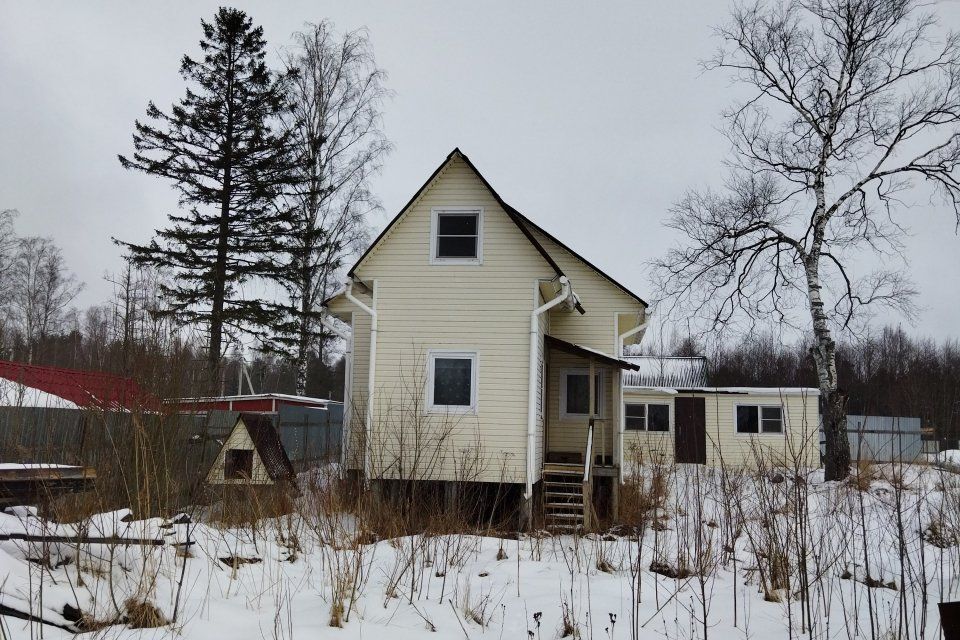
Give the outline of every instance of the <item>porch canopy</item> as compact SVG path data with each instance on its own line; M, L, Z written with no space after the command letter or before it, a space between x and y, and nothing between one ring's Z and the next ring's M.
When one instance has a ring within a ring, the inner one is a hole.
M545 347L555 349L609 366L621 369L628 370L639 371L640 367L634 363L611 356L599 351L569 342L563 340L550 335L544 335L544 339Z

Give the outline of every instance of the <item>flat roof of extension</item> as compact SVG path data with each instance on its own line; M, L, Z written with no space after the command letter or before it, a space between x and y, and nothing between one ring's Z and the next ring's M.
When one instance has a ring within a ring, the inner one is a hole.
M215 396L184 398L172 398L164 400L165 403L198 403L218 401L241 400L252 400L273 399L315 404L319 404L340 403L335 400L279 393L263 393L259 394Z
M792 387L663 387L641 386L625 386L624 391L633 391L672 394L687 394L692 393L711 394L748 395L787 396L803 395L808 396L820 396L818 388Z

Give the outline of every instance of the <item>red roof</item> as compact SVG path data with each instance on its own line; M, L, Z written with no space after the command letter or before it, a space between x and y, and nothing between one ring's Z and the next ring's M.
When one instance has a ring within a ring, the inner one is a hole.
M114 409L120 407L130 409L156 404L155 400L147 393L131 378L100 372L76 370L49 366L43 366L0 360L0 377L61 397L82 407L93 407L103 409Z

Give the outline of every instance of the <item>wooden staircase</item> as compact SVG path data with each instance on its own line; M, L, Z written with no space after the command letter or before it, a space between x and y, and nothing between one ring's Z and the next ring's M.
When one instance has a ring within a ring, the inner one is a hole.
M548 531L559 533L566 533L588 528L590 524L590 482L584 482L585 468L583 464L548 463L543 466L544 508L545 526Z

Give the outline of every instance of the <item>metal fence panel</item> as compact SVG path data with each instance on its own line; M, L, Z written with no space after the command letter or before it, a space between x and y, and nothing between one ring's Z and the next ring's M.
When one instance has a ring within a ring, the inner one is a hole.
M342 406L330 404L328 408L307 407L291 405L282 405L279 410L278 423L281 440L289 458L298 472L314 467L323 462L339 458L342 427Z
M923 453L923 445L921 435L921 418L847 415L849 440L852 460L885 462L896 461L913 462Z

